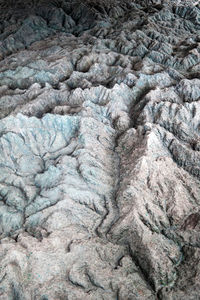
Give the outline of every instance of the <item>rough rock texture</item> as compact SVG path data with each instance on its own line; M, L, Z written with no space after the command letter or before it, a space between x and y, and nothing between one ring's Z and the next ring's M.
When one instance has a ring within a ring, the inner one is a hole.
M200 299L200 87L200 1L140 1L113 7L102 12L98 6L90 8L83 4L64 1L28 1L24 4L10 0L1 4L0 17L0 236L0 300L145 300L156 299L187 300Z

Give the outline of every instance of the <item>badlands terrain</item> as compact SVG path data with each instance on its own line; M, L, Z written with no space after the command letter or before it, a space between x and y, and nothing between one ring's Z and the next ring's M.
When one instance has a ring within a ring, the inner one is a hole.
M98 1L43 1L1 1L0 6L0 300L200 300L200 5L199 1L112 1L107 5Z

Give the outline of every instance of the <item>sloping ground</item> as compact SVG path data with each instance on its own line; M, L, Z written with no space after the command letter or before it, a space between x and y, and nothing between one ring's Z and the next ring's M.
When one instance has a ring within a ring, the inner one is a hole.
M177 2L145 1L113 7L104 11L105 18L101 17L101 7L89 8L84 4L59 1L21 3L10 1L3 4L0 13L0 204L0 300L144 300L148 299L185 300L200 299L200 87L200 5L194 1Z

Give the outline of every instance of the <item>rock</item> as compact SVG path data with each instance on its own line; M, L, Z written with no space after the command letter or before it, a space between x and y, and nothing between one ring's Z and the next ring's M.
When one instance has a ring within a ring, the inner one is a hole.
M138 1L119 3L103 10L100 4L95 6L63 0L51 1L40 0L21 3L12 1L1 3L0 22L0 222L0 299L41 300L120 299L124 300L165 299L196 300L199 296L200 267L199 262L200 232L200 138L199 134L200 102L200 31L200 6L194 1Z

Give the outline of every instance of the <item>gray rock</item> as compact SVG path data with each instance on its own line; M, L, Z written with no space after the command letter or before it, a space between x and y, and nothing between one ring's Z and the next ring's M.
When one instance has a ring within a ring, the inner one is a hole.
M121 3L103 11L99 5L94 6L68 1L39 1L18 2L1 2L0 21L0 222L0 299L41 300L101 300L199 299L200 279L199 251L200 245L200 126L200 6L194 1L137 1Z

